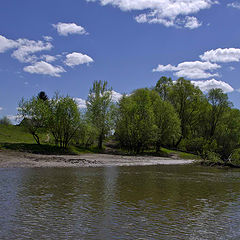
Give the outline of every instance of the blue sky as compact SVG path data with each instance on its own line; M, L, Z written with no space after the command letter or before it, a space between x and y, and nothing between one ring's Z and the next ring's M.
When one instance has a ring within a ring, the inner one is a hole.
M23 97L28 98L36 94L40 91L45 91L50 97L57 91L64 95L68 94L78 100L85 99L94 80L106 80L116 92L116 98L121 93L128 93L137 88L154 86L157 80L163 75L171 77L175 80L182 76L188 79L205 91L213 87L221 87L229 96L235 107L240 108L240 92L237 91L240 87L240 30L239 26L240 18L240 1L188 0L70 0L43 0L39 1L25 0L1 1L0 16L0 117L7 115L16 115L18 102Z

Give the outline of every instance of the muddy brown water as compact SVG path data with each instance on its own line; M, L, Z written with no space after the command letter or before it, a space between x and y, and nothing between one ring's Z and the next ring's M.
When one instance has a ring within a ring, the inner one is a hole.
M0 169L0 239L101 239L105 240L116 239L240 239L240 170L219 169L187 165L177 166L158 165L160 166L88 168L10 168Z

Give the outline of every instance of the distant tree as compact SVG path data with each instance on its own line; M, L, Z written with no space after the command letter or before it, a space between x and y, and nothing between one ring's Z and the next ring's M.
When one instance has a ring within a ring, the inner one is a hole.
M156 85L154 89L155 90L158 92L163 101L166 101L168 99L169 95L170 88L173 84L172 79L170 78L168 78L164 76L160 78L156 84Z
M86 103L87 105L87 113L86 113L90 121L97 131L98 141L98 149L102 149L103 145L103 141L105 137L109 132L111 128L112 118L111 120L112 101L111 103L112 93L112 89L107 87L107 83L105 80L104 82L100 81L95 81L92 88L90 89Z
M80 113L78 109L78 107L76 103L73 99L68 96L67 97L59 96L59 94L55 94L55 95L49 102L49 106L47 116L47 128L52 134L55 140L56 145L58 145L63 148L67 148L70 142L74 137L77 133L78 130L80 126Z
M44 101L47 101L48 99L48 97L44 91L41 91L40 93L39 91L38 98Z
M2 117L0 120L0 124L3 125L7 125L5 126L9 125L12 125L12 123L10 119L6 116Z

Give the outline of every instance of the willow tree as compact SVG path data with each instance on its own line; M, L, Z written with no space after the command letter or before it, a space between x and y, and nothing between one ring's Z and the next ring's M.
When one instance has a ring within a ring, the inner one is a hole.
M130 151L137 153L141 152L145 149L151 144L153 143L154 139L154 115L152 107L152 104L150 96L150 91L147 89L139 89L129 96L125 96L120 100L118 118L116 126L116 135L120 142L122 147L127 149Z
M173 85L171 88L169 99L172 104L176 110L178 114L181 121L181 132L182 134L178 141L177 140L176 146L178 146L182 139L182 138L186 138L188 137L190 132L193 125L193 124L197 124L200 114L200 109L201 103L203 100L204 96L200 89L199 88L194 86L190 81L186 80L183 78L179 78Z
M47 118L48 108L49 106L47 101L44 101L38 97L32 97L31 99L27 100L26 101L23 97L20 101L18 105L18 117L23 119L21 123L21 125L27 129L30 134L32 134L33 137L36 142L36 143L40 145L40 139L39 134L45 130L47 126Z
M164 145L172 145L172 143L176 141L181 135L181 129L180 120L176 111L172 105L167 101L163 101L159 95L154 91L151 91L152 107L152 108L154 115L154 122L155 126L154 137L155 135L154 141L156 149L156 153L160 151L160 147Z
M223 89L211 89L208 94L207 99L211 106L209 114L209 128L210 126L209 133L209 137L211 138L214 136L216 128L219 123L223 117L225 112L226 112L231 105L231 104L228 100L228 96L221 90Z
M80 127L80 113L78 109L78 107L76 103L73 99L68 96L64 97L57 94L55 94L55 95L49 102L49 106L47 116L47 127L48 131L50 131L54 137L56 145L58 145L63 148L67 148L70 142L73 138L77 132Z
M169 100L168 99L169 97L169 93L171 88L173 84L172 80L169 76L169 78L164 76L162 76L158 81L155 86L154 90L158 92L163 101Z
M103 148L103 141L105 137L109 132L111 128L111 124L112 122L111 118L112 100L112 89L108 87L107 81L103 81L99 80L101 81L94 81L92 88L90 89L86 103L87 107L87 113L86 111L87 116L92 124L96 129L98 138L98 148L101 149Z

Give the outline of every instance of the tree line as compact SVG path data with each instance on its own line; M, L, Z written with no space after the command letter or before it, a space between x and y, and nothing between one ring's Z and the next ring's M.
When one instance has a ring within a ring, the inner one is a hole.
M95 81L89 92L86 102L87 110L84 112L79 111L77 104L70 96L62 96L56 93L50 100L44 92L42 92L28 100L23 99L19 102L18 115L23 118L22 124L31 133L38 144L41 144L39 136L42 132L50 134L54 139L54 143L62 148L66 148L71 144L77 144L87 147L97 144L98 148L102 150L104 140L110 136L119 142L119 147L133 153L139 153L150 150L157 152L161 152L161 147L165 147L177 149L201 155L203 157L207 157L211 154L217 155L224 159L228 159L231 155L239 152L240 132L240 111L234 108L232 103L228 100L228 96L220 89L212 89L206 94L183 77L173 82L171 78L161 77L154 87L137 89L129 95L124 95L116 104L112 100L112 90L106 81Z

